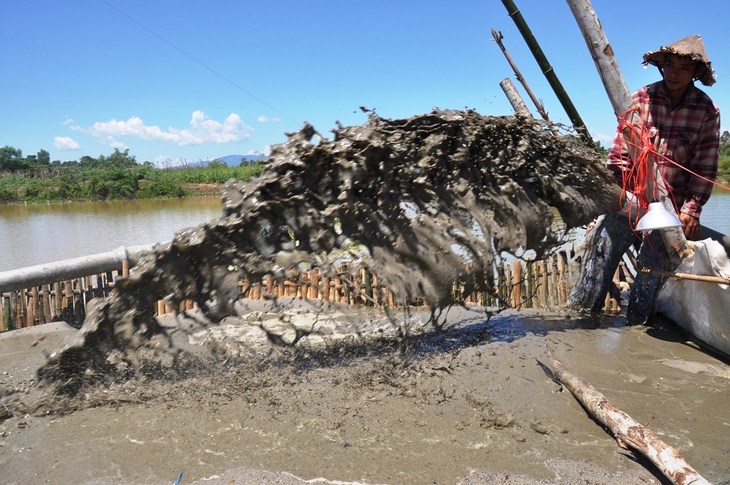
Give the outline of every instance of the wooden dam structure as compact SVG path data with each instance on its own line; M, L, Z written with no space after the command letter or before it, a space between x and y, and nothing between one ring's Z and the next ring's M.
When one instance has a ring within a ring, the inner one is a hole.
M5 283L0 296L1 332L56 321L65 321L72 326L80 327L84 321L87 306L93 298L106 298L113 294L116 281L126 276L132 264L125 258L117 268L53 281L37 282L27 287L8 289ZM526 308L558 309L568 301L570 271L568 261L568 251L558 251L546 259L501 261L494 268L494 292L476 292L464 296L462 285L457 282L452 288L454 303L498 309L511 308L517 309ZM332 274L323 274L318 268L307 271L294 271L291 278L278 282L270 274L259 281L252 281L246 278L239 282L240 298L254 300L275 297L287 297L317 299L353 306L389 307L424 306L423 300L400 301L385 287L379 283L378 277L366 268L353 268L344 263ZM615 274L613 291L607 295L605 308L607 312L618 312L620 308L620 289L633 282L635 275L635 260L628 254ZM198 305L190 300L183 302L179 308L173 308L160 299L156 309L157 315L194 310Z

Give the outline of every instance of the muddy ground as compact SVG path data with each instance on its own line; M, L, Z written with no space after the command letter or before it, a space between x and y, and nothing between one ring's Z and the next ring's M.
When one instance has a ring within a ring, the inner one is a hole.
M0 468L4 484L171 484L184 472L180 484L249 484L360 483L364 484L619 483L628 484L667 483L648 461L620 447L543 368L549 347L567 368L587 379L614 404L651 428L712 483L730 483L730 365L688 342L670 326L624 327L622 317L571 317L531 311L501 313L488 320L481 309L450 309L444 333L435 333L424 323L429 315L414 313L410 318L412 336L406 354L392 338L393 326L382 313L333 306L302 312L307 303L299 302L285 311L268 306L238 308L239 315L196 333L198 314L161 319L168 330L178 327L191 331L175 333L175 345L187 353L156 368L141 368L131 380L121 373L113 380L90 380L77 396L55 396L35 385L34 372L67 336L76 332L60 323L0 334L1 385ZM261 327L291 342L295 328L316 330L292 348L270 345Z

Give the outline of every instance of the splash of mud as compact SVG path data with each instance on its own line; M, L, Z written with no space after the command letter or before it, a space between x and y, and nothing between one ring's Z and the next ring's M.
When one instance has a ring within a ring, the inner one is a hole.
M168 348L168 336L154 318L155 303L162 298L175 308L185 299L195 300L209 319L215 323L231 313L239 296L237 283L245 276L253 282L270 273L281 280L302 262L331 272L331 262L324 256L332 250L346 251L353 240L368 249L370 270L399 298L424 298L435 311L452 304L452 283L461 281L466 295L475 290L487 291L492 287L494 261L502 251L517 254L533 249L539 258L562 240L551 228L555 207L568 228L587 223L599 214L613 209L618 199L614 185L599 156L568 137L556 137L539 121L515 117L488 117L472 111L437 111L403 120L389 120L372 115L364 125L334 129L334 139L311 143L317 132L307 124L274 149L263 173L251 182L228 181L223 192L223 216L196 228L182 231L135 266L129 277L119 280L113 297L96 303L75 340L51 356L38 375L45 382L69 382L85 368L103 368L109 351L122 349L133 364L138 348Z

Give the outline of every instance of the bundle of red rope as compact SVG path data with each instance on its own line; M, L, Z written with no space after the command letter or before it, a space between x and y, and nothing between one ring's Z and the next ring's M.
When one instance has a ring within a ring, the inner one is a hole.
M660 187L664 187L677 213L679 212L671 190L663 179L659 170L654 170L650 167L657 167L661 164L671 164L682 169L693 175L730 191L730 188L719 183L708 179L679 164L667 157L658 153L651 139L650 130L639 116L635 114L638 109L632 108L619 115L619 131L623 134L631 152L633 162L630 166L626 165L622 171L622 187L621 200L626 200L627 195L632 194L640 209L630 223L632 228L636 227L641 214L645 213L650 203L655 200L661 200L662 195ZM650 159L655 163L650 165ZM628 212L628 206L623 209Z

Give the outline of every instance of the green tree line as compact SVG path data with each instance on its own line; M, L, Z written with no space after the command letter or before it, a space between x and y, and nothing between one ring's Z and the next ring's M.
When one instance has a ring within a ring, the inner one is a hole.
M48 151L41 150L35 155L23 156L21 150L10 146L0 147L0 203L40 202L179 197L204 193L199 186L204 185L221 185L231 178L247 180L261 172L264 163L247 164L244 160L238 167L229 167L223 162L215 161L203 166L191 166L171 168L160 168L153 166L150 162L138 163L128 150L122 151L116 149L109 156L101 155L97 158L84 156L77 161L51 161Z

